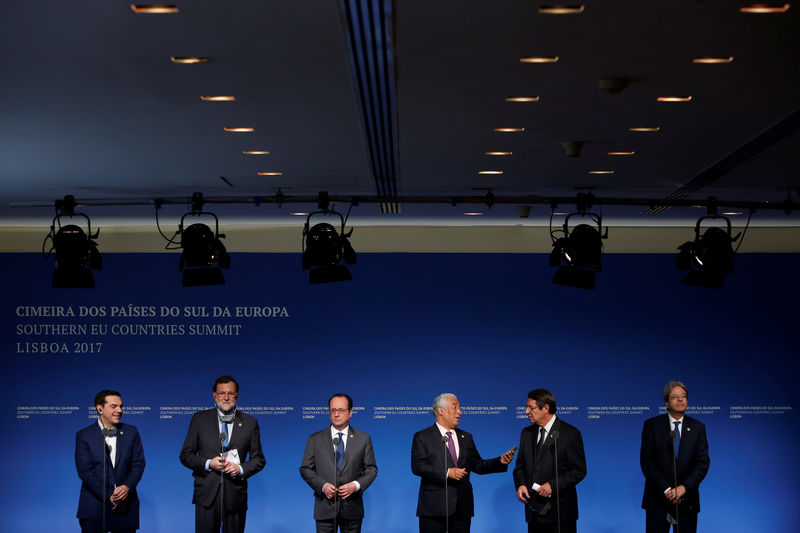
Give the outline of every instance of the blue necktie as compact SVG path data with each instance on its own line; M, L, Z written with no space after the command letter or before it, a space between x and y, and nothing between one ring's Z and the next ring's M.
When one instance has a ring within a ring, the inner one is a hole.
M222 431L225 435L225 439L223 443L224 450L228 451L227 450L229 442L229 436L228 425L225 421L221 421L222 427Z
M338 469L341 471L343 463L344 451L343 435L342 431L337 433L339 439L336 448L336 456Z
M674 421L674 426L675 438L674 445L676 458L677 456L679 451L680 441L680 432L679 427L681 422L679 421Z

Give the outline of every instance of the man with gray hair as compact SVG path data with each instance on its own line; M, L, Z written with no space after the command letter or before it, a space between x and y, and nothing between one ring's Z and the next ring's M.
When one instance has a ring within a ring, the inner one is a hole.
M433 403L433 411L436 421L434 425L416 433L413 438L411 456L412 472L421 478L419 491L417 513L420 533L442 533L446 531L456 533L469 533L471 518L474 514L474 502L469 473L483 474L505 472L514 455L514 448L494 459L483 459L478 452L471 434L457 429L462 412L457 397L449 392L436 397Z
M680 381L670 381L664 388L664 397L667 413L646 420L643 428L640 455L640 465L645 478L645 483L642 506L646 511L646 533L668 533L671 523L675 532L694 533L697 527L697 515L700 510L699 485L707 474L710 463L705 425L697 420L685 415L688 404L688 388Z

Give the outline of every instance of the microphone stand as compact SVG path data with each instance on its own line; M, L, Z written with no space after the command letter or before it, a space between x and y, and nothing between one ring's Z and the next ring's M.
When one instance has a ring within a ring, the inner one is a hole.
M224 521L224 493L225 495L224 486L224 468L220 472L220 529L222 532ZM224 443L227 437L226 433L220 432L219 438L220 440L220 458L224 452ZM222 424L227 424L223 420Z
M442 436L442 441L445 446L444 462L445 472L445 510L446 526L445 533L449 532L449 512L448 489L448 474L447 459L449 452L447 445L449 441L449 437L445 435Z
M671 430L669 434L671 439L672 445L672 455L673 477L673 488L675 491L676 500L675 498L675 516L674 529L675 533L679 533L679 512L678 508L679 502L677 496L677 462L675 444L676 436L677 436L675 431Z
M333 533L337 533L339 508L339 503L340 503L338 491L340 481L339 477L340 471L339 473L338 459L336 455L336 450L341 442L339 437L333 437L334 453L334 459L335 481L334 507L335 511L333 529Z
M103 448L103 471L102 494L102 523L103 531L107 532L106 511L107 464L107 458L110 454L110 450L106 440L105 440L109 433L107 428L102 428Z
M555 475L555 489L556 501L557 523L557 529L558 533L561 533L560 510L560 493L559 489L558 466L558 455L557 453L559 432L555 430L551 431L551 436L554 441L554 453Z

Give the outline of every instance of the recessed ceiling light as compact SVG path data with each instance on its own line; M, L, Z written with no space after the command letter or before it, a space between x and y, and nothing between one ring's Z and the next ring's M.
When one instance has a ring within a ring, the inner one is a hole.
M785 13L790 7L790 3L756 3L743 6L740 8L740 12L745 13L756 14Z
M521 57L520 60L521 63L554 63L559 61L559 56L529 56L527 57Z
M169 4L131 4L130 6L133 11L138 14L173 14L179 12L177 6Z
M481 216L484 214L481 212L464 212L463 215L468 216Z
M541 98L538 96L518 96L516 97L506 97L504 101L511 102L538 102Z
M554 212L551 214L556 215L567 215L570 213L566 212Z
M270 153L269 151L263 150L243 150L242 154L249 155L269 155Z
M541 6L539 9L539 13L544 14L576 14L581 13L585 10L583 5L570 5L568 6Z
M588 174L603 175L614 174L615 171L611 170L593 170L588 172L590 173Z
M631 156L635 154L635 152L633 151L610 151L612 152L607 152L607 155L614 156Z
M490 152L485 152L485 155L496 156L511 156L513 152L507 151L509 152L499 151L488 151Z
M201 100L205 101L222 102L235 101L235 96L223 96L221 95L217 96L213 96L201 95Z
M655 132L660 131L660 127L656 126L640 126L638 127L633 127L629 128L629 131L634 132Z
M693 63L704 64L720 64L729 63L733 62L734 58L732 55L728 57L699 57L693 59Z
M741 215L744 213L742 212L728 211L729 212L724 212L721 214L728 216L732 216Z
M257 174L260 176L280 176L284 174L281 172L276 172L272 171L270 172L258 172Z
M503 171L499 170L482 170L478 172L478 173L482 175L498 175L503 174Z
M657 102L688 102L692 100L692 96L662 96L657 98Z
M308 212L290 212L289 214L293 216L306 216L310 213Z
M507 127L505 128L494 128L494 131L497 132L509 133L518 132L524 132L524 128L517 128Z
M237 132L241 133L248 132L254 132L254 128L250 127L224 127L224 131L229 132Z
M212 58L206 57L185 57L171 56L170 59L172 62L180 64L187 64L210 63Z

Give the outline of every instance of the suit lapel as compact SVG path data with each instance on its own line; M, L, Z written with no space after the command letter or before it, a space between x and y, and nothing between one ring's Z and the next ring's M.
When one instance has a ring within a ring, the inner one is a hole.
M344 456L342 466L342 471L344 471L347 465L352 454L350 452L352 446L356 446L358 443L355 430L350 426L345 443Z
M115 472L120 463L120 458L122 455L122 450L126 443L126 438L123 427L119 425L116 440L116 447L114 461L114 468Z

